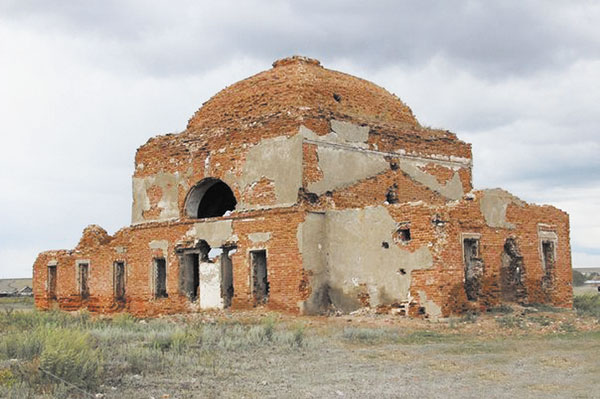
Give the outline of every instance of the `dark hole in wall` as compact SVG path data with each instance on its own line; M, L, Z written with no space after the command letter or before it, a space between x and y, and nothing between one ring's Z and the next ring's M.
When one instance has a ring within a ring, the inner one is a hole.
M210 247L206 242L202 240L193 248L182 250L182 254L180 256L180 292L184 295L188 297L190 301L196 301L199 295L200 275L200 262L208 262L208 254L210 251Z
M465 285L465 291L468 299L472 301L477 300L481 289L481 280L483 276L483 262L479 257L479 239L473 238L465 238L463 241Z
M228 211L235 209L236 201L231 189L223 182L218 182L208 189L201 201L199 206L198 213L198 218L204 218L222 216Z
M553 280L555 260L555 246L554 241L542 241L542 266L544 270L544 275L542 278L542 287L547 293L552 290L553 284Z
M384 241L383 243L382 241L382 246L383 248L388 249L389 247L389 243Z
M124 262L114 262L114 293L116 301L125 301L125 266Z
M543 263L543 267L546 273L550 272L554 265L554 241L543 241L542 244Z
M386 194L386 200L389 204L393 204L398 203L398 187L396 183L395 183L387 189Z
M299 191L299 197L302 199L307 201L312 204L318 203L319 199L318 195L314 193L306 191L304 188L300 188Z
M411 235L410 228L402 228L398 230L398 236L400 241L405 243L411 241Z
M80 295L82 299L88 299L90 294L88 276L89 278L89 265L86 263L79 263L79 273Z
M393 160L389 162L390 164L390 169L393 170L397 170L399 169L399 165L398 165L397 161Z
M334 92L333 97L336 102L340 102L342 98L339 94L335 93Z
M56 265L50 265L49 267L48 265L47 290L48 296L51 300L56 298L56 291L57 271L56 273L57 268Z
M269 286L267 270L267 265L266 250L250 251L250 257L252 268L253 294L255 305L263 304L267 302L269 294Z
M166 262L164 258L154 258L155 272L155 298L167 298L166 279Z
M228 211L234 210L237 202L231 189L223 181L219 181L214 184L206 191L201 200L198 209L198 218L205 218L223 216Z
M523 258L518 247L516 239L512 238L507 238L504 245L503 250L501 264L501 271L500 275L501 281L501 288L502 300L511 302L523 300L526 296L525 287L523 283L523 277L524 271L523 262Z
M404 268L400 268L399 270L398 268L398 272L402 275L406 275L406 270Z

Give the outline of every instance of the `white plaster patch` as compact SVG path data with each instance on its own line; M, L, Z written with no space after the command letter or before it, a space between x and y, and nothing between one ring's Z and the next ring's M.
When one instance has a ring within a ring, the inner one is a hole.
M253 243L264 242L270 240L271 236L271 232L258 232L254 233L249 233L248 237Z
M506 191L501 189L492 189L490 190L484 190L483 195L480 201L480 209L488 226L496 228L505 228L512 229L516 226L506 220L506 212L509 204L513 203L519 206L523 206L524 202Z
M167 240L154 240L149 243L149 248L154 249L158 249L162 251L163 257L166 257L168 253L168 246L169 244Z
M217 220L219 221L202 222L196 223L186 232L186 236L200 240L204 240L212 247L220 247L227 243L234 242L238 240L233 236L232 220Z
M199 301L201 309L222 309L224 306L221 294L221 280L220 263L201 262L199 266Z
M435 176L425 172L418 167L424 164L421 162L402 159L399 162L400 169L407 174L414 180L422 184L445 197L452 200L460 200L464 194L464 189L458 173L456 171L452 178L444 184L440 184Z
M420 289L418 292L420 303L425 309L426 313L432 321L437 321L442 314L440 306L433 301L428 299L426 293Z
M369 130L369 126L362 126L354 124L349 122L344 121L330 120L331 130L337 134L343 141L350 142L365 142L368 140Z
M142 213L151 209L151 205L147 190L154 186L161 188L162 195L156 206L160 209L160 215L151 221L162 221L175 219L179 217L178 198L179 193L178 188L180 184L187 189L187 185L186 178L191 175L191 169L189 169L183 176L180 172L170 173L160 172L154 175L142 178L133 177L132 182L132 192L133 196L132 211L132 224L138 224L151 220L146 220Z
M318 151L319 166L323 174L323 178L319 181L310 183L306 189L311 192L321 195L327 191L331 191L349 186L369 177L371 177L383 172L389 168L389 163L385 160L383 156L369 153L353 151L338 148L319 146Z
M246 188L264 178L273 181L276 200L278 206L288 206L296 203L299 189L302 185L302 136L298 134L292 137L282 136L263 140L255 146L251 147L247 154L242 176L237 177L231 173L227 173L227 180L236 182L243 192ZM235 209L246 209L261 208L262 206L247 204L240 201Z
M327 263L330 276L329 283L331 287L352 295L357 285L365 283L369 292L371 306L398 301L406 301L409 296L412 270L430 268L433 264L433 258L429 248L425 245L412 252L401 248L393 243L392 233L397 229L397 223L389 214L385 207L379 206L360 209L327 212L326 230L327 242ZM390 244L388 248L382 247L382 241ZM402 268L404 273L397 273Z

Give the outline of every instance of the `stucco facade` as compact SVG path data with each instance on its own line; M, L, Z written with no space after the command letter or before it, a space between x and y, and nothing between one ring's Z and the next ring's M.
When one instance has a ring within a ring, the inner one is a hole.
M87 309L97 312L127 311L141 316L218 308L240 309L257 307L310 314L337 311L348 312L367 306L394 313L435 318L476 308L483 309L505 302L544 303L568 308L572 305L571 264L568 214L553 207L528 204L503 190L473 190L471 146L449 132L422 127L407 106L396 97L368 81L323 68L318 61L302 57L292 57L274 62L273 68L232 85L214 96L195 113L184 132L154 137L138 149L133 176L132 224L110 236L100 226L87 226L76 249L42 252L34 263L34 294L38 308Z

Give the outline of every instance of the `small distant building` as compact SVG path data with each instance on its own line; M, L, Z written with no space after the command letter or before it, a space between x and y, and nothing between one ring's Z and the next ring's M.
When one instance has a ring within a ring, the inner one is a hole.
M32 278L22 278L20 279L0 279L0 297L21 296L33 296L32 282Z

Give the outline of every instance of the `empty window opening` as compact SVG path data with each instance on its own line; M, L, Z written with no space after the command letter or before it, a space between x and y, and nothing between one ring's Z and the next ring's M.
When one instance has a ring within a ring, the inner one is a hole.
M221 270L221 293L223 300L223 304L224 308L230 307L234 293L233 280L233 272L232 261L230 255L229 248L224 248L220 258Z
M258 250L256 251L250 251L250 257L252 270L253 294L255 305L263 304L267 302L269 294L269 286L267 270L267 265L266 250Z
M51 299L55 299L56 297L56 291L57 273L57 269L56 265L49 265L47 269L48 273L47 278L47 293L49 298Z
M88 282L89 274L89 263L78 263L78 272L79 292L82 299L88 299L90 294L89 287L89 280Z
M401 227L400 227L395 231L393 235L394 241L396 243L400 243L405 244L411 241L411 233L410 228L408 223L402 223Z
M524 272L523 263L523 257L520 252L515 238L508 238L505 242L501 259L501 292L503 301L508 301L510 302L522 300L526 297L525 287L523 283L523 276Z
M398 232L399 240L402 242L406 242L404 243L411 241L411 235L410 228L401 228L403 229L399 229Z
M543 268L546 273L550 273L553 268L555 260L555 247L553 241L542 241L542 264Z
M154 258L155 278L155 298L164 298L168 297L166 283L167 270L166 269L166 262L165 258Z
M479 239L475 238L465 238L463 241L464 265L465 281L465 290L467 298L472 301L477 300L481 286L481 281L483 274L483 261L479 257Z
M206 218L223 216L226 212L234 210L237 203L237 201L230 187L221 180L213 178L206 178L194 186L187 195L185 206L185 211L188 217L195 218Z
M114 296L117 301L124 301L125 299L126 288L125 285L125 262L119 261L114 263L113 267L114 287Z
M200 241L195 248L184 250L181 257L180 270L180 289L181 293L187 296L190 301L196 301L199 295L200 277L200 263L204 262L208 262L208 255L211 250L210 246L204 241Z

